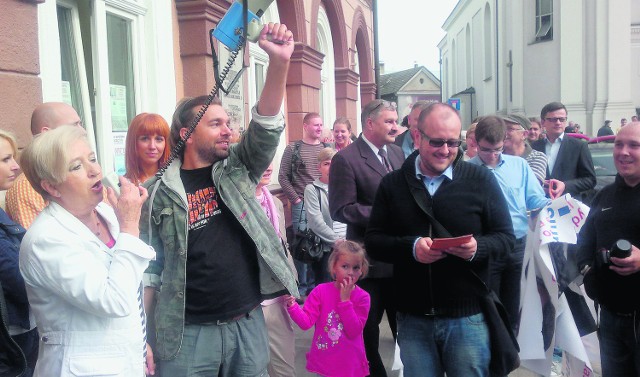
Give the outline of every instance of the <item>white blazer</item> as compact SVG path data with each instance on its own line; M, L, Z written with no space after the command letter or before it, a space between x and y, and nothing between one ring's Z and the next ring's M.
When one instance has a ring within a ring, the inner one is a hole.
M97 211L106 221L110 231L116 242L111 250L103 243L80 221L55 202L51 202L36 219L27 232L22 242L20 252L20 270L24 278L28 296L40 333L39 354L34 376L144 376L142 323L138 300L138 292L148 261L155 257L154 250L136 237L121 232L113 209L104 203L97 205Z

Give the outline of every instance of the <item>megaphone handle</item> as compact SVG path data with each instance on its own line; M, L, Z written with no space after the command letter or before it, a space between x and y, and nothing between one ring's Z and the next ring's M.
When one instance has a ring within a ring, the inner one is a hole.
M274 40L271 33L267 33L266 38L267 36L267 40L274 43L279 45L283 45L287 43L286 41L278 40Z

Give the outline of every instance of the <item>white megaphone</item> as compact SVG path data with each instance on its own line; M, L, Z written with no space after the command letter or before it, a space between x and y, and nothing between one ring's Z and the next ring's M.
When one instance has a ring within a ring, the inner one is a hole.
M236 0L231 6L213 31L212 35L219 41L232 51L237 50L243 43L242 37L244 33L243 0ZM259 19L274 0L245 0L247 3L247 16L246 35L248 41L255 42L258 40L262 27Z

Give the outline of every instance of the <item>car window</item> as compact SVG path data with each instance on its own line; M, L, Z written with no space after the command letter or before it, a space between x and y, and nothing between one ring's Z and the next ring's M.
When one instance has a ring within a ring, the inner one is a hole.
M594 165L596 176L614 176L617 172L614 164L613 157L613 144L590 144L589 148L592 158Z

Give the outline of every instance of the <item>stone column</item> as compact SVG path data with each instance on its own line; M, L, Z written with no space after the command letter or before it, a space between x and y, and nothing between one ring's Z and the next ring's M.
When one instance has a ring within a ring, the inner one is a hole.
M2 128L15 134L20 147L24 147L31 139L30 124L31 111L42 101L42 89L41 80L38 76L40 72L38 44L38 27L37 4L45 1L5 1L0 12L0 73L0 86L5 94L0 102L0 113L3 117L3 123Z
M338 117L347 117L353 126L358 124L356 104L358 96L357 89L359 78L359 74L346 67L344 68L336 68L335 76L336 108L336 113Z
M224 15L229 5L225 0L175 0L178 20L180 57L182 61L184 93L185 96L197 96L209 93L214 84L213 70L209 39L209 30L215 27L219 21Z
M296 43L294 51L292 55L287 82L287 94L288 126L286 129L288 141L302 139L302 124L304 116L309 112L318 112L320 103L321 69L324 56L323 54L307 45L300 43Z

